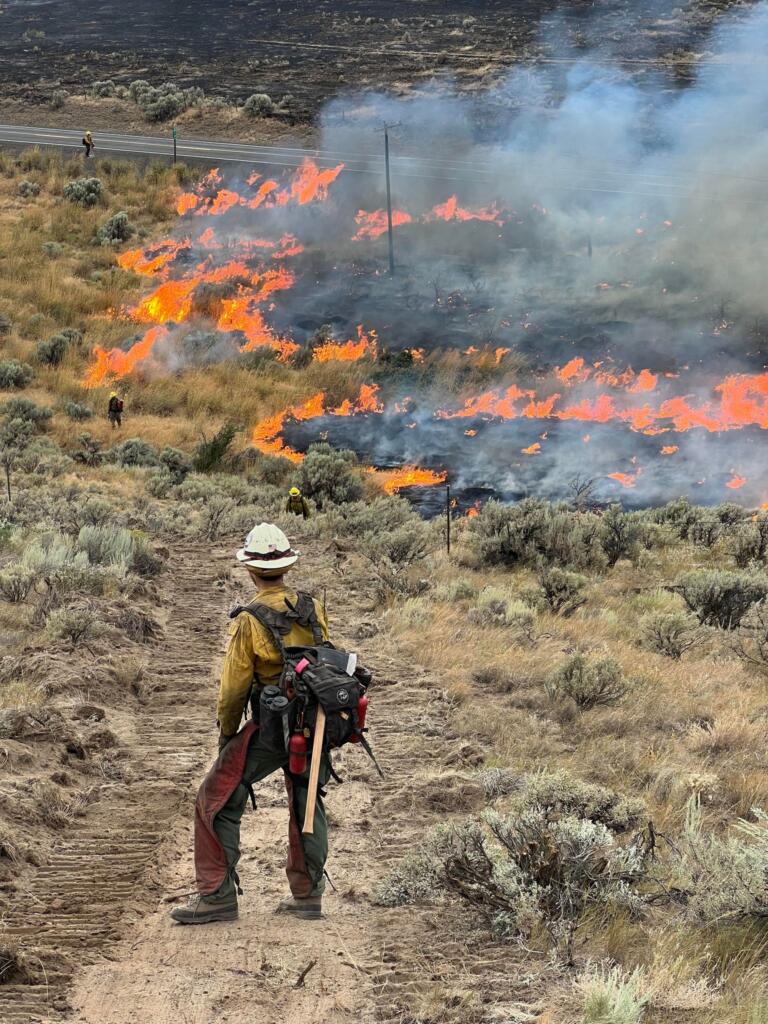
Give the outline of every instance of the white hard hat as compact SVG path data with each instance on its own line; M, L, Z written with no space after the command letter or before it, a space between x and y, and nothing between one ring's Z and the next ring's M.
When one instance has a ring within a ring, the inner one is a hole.
M248 567L264 570L286 569L295 564L299 557L297 552L293 550L285 533L277 526L267 523L262 523L255 526L245 539L244 547L237 551L236 559Z

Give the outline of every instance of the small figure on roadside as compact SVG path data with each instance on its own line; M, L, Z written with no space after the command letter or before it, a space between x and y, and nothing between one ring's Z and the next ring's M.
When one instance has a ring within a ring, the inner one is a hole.
M285 511L298 516L301 515L306 521L310 516L311 512L309 504L302 494L298 487L291 487L285 508Z
M95 148L91 131L90 130L85 132L82 142L85 149L85 155L86 159L89 158L92 152Z
M108 418L114 429L121 427L122 423L122 416L124 403L116 391L112 391L109 398L108 407Z

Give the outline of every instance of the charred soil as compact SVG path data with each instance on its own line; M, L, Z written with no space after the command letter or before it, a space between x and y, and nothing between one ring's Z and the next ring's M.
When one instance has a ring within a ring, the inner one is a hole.
M515 63L549 59L555 77L596 48L638 78L660 72L669 75L670 83L689 80L706 49L710 28L723 12L745 5L728 1L691 4L664 16L656 3L584 2L561 5L554 0L531 0L525 3L430 2L426 3L337 3L309 7L305 4L219 3L213 20L209 4L172 2L159 5L139 0L128 7L108 1L89 6L88 13L73 3L4 4L0 17L0 116L5 121L71 125L73 118L87 118L92 128L136 130L144 126L135 105L112 100L81 100L94 82L108 80L127 86L132 80L171 81L181 88L202 87L207 93L239 104L254 92L292 96L290 117L249 125L230 111L191 110L180 120L187 135L274 138L295 125L308 123L328 100L347 91L384 88L403 93L448 73L465 92L492 86ZM70 94L65 111L51 109L51 95L62 88Z

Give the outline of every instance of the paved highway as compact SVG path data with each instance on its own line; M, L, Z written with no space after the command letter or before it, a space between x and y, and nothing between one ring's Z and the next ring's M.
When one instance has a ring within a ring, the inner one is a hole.
M253 164L261 166L297 167L307 158L311 158L321 167L332 167L343 161L347 172L379 175L383 172L383 140L379 150L373 149L367 154L301 148L179 138L177 142L177 157L178 161L203 160L215 164L226 162ZM173 144L170 132L165 137L132 135L98 131L94 133L97 157L106 152L172 158ZM47 146L82 151L82 131L26 126L0 125L0 142L20 146ZM419 157L393 157L392 166L399 176L467 180L488 174L488 170L459 161L429 161L429 168L421 169Z
M424 156L391 156L392 177L438 181L476 183L480 180L494 184L501 173L512 180L516 177L515 162L519 164L529 182L536 177L542 190L570 191L686 200L694 191L698 199L721 200L715 189L724 180L754 185L768 185L767 181L735 175L726 171L703 174L694 169L677 173L651 173L614 163L606 157L604 169L581 177L574 171L580 163L574 155L561 169L557 164L534 168L526 154L510 148L504 155L504 171L500 172L497 154L493 162L485 162L483 148L477 146L473 160L439 158L427 149ZM178 138L177 159L204 161L216 166L227 162L278 168L296 167L309 157L321 167L332 167L344 162L346 172L384 177L383 140L371 131L368 151L340 151ZM96 156L106 153L146 156L171 159L174 152L170 129L165 137L133 135L99 131L95 133ZM82 131L26 126L0 125L0 145L53 147L82 152ZM756 196L737 196L731 190L726 198L728 202L764 208L766 200Z

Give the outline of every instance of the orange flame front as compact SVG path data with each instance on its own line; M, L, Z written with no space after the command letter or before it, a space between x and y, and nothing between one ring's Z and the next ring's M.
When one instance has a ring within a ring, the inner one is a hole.
M135 369L137 365L149 357L156 342L168 335L168 330L160 325L149 329L139 341L126 351L116 348L107 350L97 346L93 349L93 361L86 374L83 384L88 388L99 387L111 379L124 377Z
M353 362L368 357L375 360L377 356L377 338L375 330L368 335L364 333L362 325L358 325L357 330L358 337L356 341L350 340L344 343L327 342L314 350L313 359L318 362L341 361Z
M404 466L395 470L373 470L385 491L390 494L394 494L406 488L418 486L434 486L444 483L447 478L447 472L437 472L413 466Z

